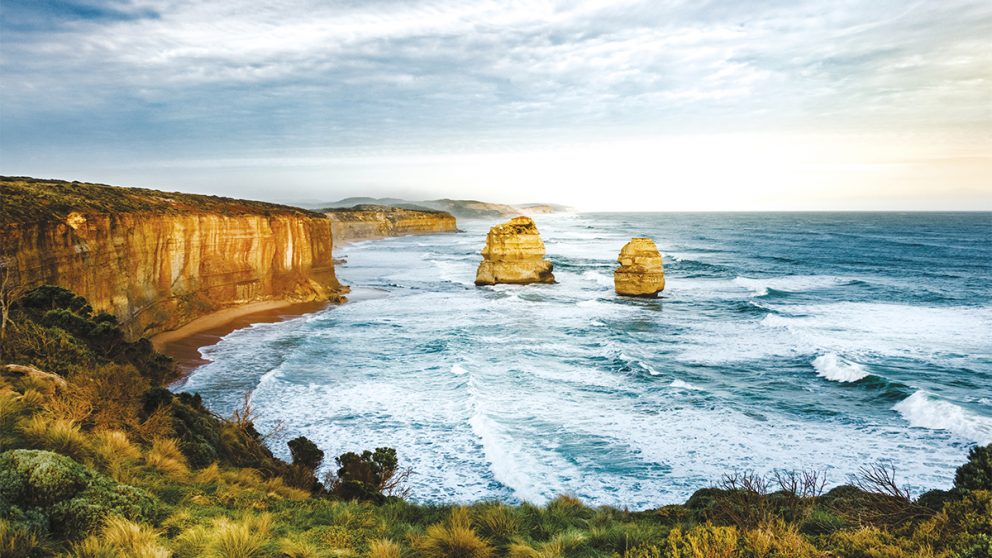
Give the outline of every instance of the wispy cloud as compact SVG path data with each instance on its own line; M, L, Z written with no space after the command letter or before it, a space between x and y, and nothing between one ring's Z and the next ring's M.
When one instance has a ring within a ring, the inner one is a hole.
M318 2L310 0L198 2L193 0L3 1L0 103L4 166L70 150L87 158L154 160L198 157L208 150L220 157L268 157L292 150L330 155L337 150L461 150L495 143L512 146L523 138L550 143L624 135L821 130L984 136L990 125L992 3L974 1L837 3L801 2L533 0L529 1L358 1Z

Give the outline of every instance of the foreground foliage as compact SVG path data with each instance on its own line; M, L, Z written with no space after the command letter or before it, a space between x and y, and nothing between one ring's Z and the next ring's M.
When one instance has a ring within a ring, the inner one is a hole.
M131 557L252 557L491 558L615 557L620 558L889 558L912 557L973 558L992 557L992 446L975 448L959 471L952 491L932 491L914 499L898 486L893 468L869 465L856 483L824 491L824 480L816 473L734 474L715 487L698 491L684 504L637 512L588 506L566 495L542 506L482 502L467 506L422 506L398 497L405 474L391 448L351 452L335 458L332 472L322 485L315 474L325 463L324 452L303 436L289 442L292 464L275 459L253 426L249 407L226 420L211 415L197 395L173 394L158 384L169 374L168 362L142 345L124 343L114 321L94 315L82 299L59 289L49 288L30 293L14 312L14 327L3 354L6 365L0 367L0 556Z

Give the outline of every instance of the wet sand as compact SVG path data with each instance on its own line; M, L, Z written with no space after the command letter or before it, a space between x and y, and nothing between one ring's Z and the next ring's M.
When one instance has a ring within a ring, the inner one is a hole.
M151 341L155 349L175 359L181 378L185 378L196 368L209 362L200 355L200 348L215 344L224 336L234 331L254 324L278 322L321 310L332 304L330 301L297 303L286 301L267 301L221 310L199 318L178 329L161 333L152 337Z

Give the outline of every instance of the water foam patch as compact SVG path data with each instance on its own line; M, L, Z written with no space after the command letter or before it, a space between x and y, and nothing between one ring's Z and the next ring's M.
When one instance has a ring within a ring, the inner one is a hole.
M703 389L688 382L684 381L680 379L674 379L669 385L674 388L695 391L700 391Z
M613 278L607 275L606 273L598 271L590 270L591 271L586 271L581 274L582 279L592 282L599 286L612 288L614 284Z
M739 276L734 279L733 283L752 292L752 296L758 297L767 295L770 289L794 293L834 287L846 284L849 280L841 277L833 276L805 275L795 275L793 276L784 276L760 278L752 278Z
M844 383L856 382L870 375L865 366L857 363L846 360L833 353L826 353L815 358L812 362L813 367L816 369L818 376L834 381Z
M892 407L913 426L923 428L948 431L958 436L980 444L992 443L992 418L976 415L952 403L938 399L923 390L919 390L909 397Z

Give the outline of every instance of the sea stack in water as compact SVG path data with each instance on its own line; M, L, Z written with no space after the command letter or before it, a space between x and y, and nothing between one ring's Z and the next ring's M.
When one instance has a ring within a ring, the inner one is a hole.
M499 283L514 284L545 283L554 283L555 279L552 273L553 266L551 262L544 259L545 248L535 224L529 217L516 217L505 223L491 228L486 239L486 244L482 251L483 259L477 270L476 285L490 285Z
M654 297L665 288L665 284L662 257L654 241L648 238L634 238L622 248L618 260L621 266L615 270L614 276L615 290L617 294L625 296Z

